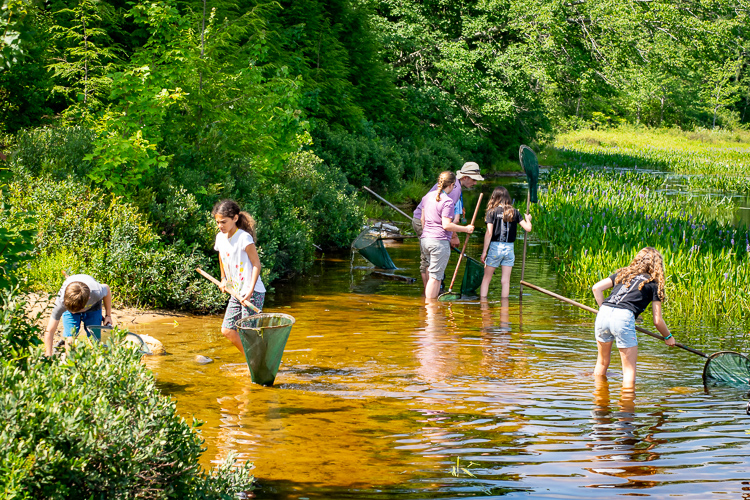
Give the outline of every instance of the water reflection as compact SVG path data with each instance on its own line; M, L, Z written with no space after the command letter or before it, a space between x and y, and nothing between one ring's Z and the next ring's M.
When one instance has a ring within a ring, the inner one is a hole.
M630 388L621 388L618 410L613 412L610 407L610 386L606 377L594 377L595 387L594 394L594 403L591 413L592 418L594 422L590 436L593 442L588 445L593 450L611 452L597 457L601 460L629 460L636 446L640 441L635 432L635 392Z
M646 344L640 357L637 410L634 394L620 392L618 375L598 382L589 375L596 355L591 318L574 308L529 293L524 297L523 330L518 299L484 302L425 303L420 286L369 278L367 269L350 269L349 260L317 263L315 274L278 287L266 308L292 314L296 319L274 388L253 386L239 354L232 347L216 340L220 316L180 320L180 327L152 325L140 331L162 339L171 356L148 360L164 393L174 393L180 414L205 420L202 433L207 449L204 466L234 451L256 465L254 471L264 489L256 493L259 499L389 498L403 500L479 496L541 498L612 498L635 493L649 496L710 499L741 498L750 462L744 392L713 390L706 395L693 355L667 350L661 343ZM388 249L401 274L417 276L416 244L406 243L403 249ZM526 271L530 281L555 290L556 282L531 253ZM216 363L196 365L195 354L209 355ZM472 474L452 474L457 458Z

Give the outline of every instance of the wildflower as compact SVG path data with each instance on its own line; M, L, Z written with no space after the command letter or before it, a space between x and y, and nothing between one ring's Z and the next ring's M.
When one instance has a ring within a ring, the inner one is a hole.
M746 250L749 254L750 253L750 243L746 245Z
M733 237L731 240L731 245L733 246L735 245L735 241Z
M607 228L606 224L603 228L604 235L605 233L606 235Z
M728 279L729 275L728 271L727 273L724 273L724 278L727 279Z

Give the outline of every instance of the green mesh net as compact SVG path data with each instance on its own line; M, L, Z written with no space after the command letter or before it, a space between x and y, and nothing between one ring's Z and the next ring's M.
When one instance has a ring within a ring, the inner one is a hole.
M237 323L237 328L244 351L252 382L260 385L269 386L273 385L282 357L285 346L296 318L289 315L280 313L262 313L240 319Z
M530 199L531 203L538 203L538 198L537 194L539 171L539 166L537 158L532 149L525 145L521 145L519 151L519 160L527 177L529 187Z
M750 359L740 353L728 351L722 351L710 355L704 366L703 379L705 385L725 385L740 386L747 387L750 383Z
M375 233L368 229L366 229L358 236L352 244L352 248L356 249L360 254L377 268L386 269L397 269L381 240L378 233Z
M464 254L465 267L460 290L452 290L438 296L438 300L442 302L460 300L458 299L477 295L476 291L481 284L484 272L484 265L479 261ZM459 249L453 248L456 253L460 253Z
M484 271L484 265L479 261L471 257L465 256L466 262L461 288L461 295L466 296L470 296L477 295L476 291L479 287L483 279Z

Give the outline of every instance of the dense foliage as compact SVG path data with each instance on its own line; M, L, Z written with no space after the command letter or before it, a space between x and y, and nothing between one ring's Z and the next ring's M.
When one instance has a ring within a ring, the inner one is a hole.
M233 470L226 464L214 477L200 470L197 464L201 451L201 440L194 428L177 415L175 402L159 393L152 373L140 363L140 353L122 343L107 348L98 345L77 347L71 351L67 361L44 359L37 350L22 361L4 360L0 365L0 381L4 388L0 409L2 420L0 463L0 483L7 498L179 498L183 499L233 498L232 492L252 490L252 478L247 467Z

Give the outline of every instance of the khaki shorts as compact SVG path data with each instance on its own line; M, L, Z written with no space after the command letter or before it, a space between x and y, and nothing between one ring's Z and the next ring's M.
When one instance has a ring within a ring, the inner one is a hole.
M429 266L429 261L420 243L420 274L426 273ZM422 233L423 228L422 227L421 219L413 218L412 221L412 226L417 236L420 237Z
M449 240L445 240L429 238L420 239L421 243L422 255L426 258L428 265L426 269L429 273L429 277L438 281L443 280L450 256L450 244Z

